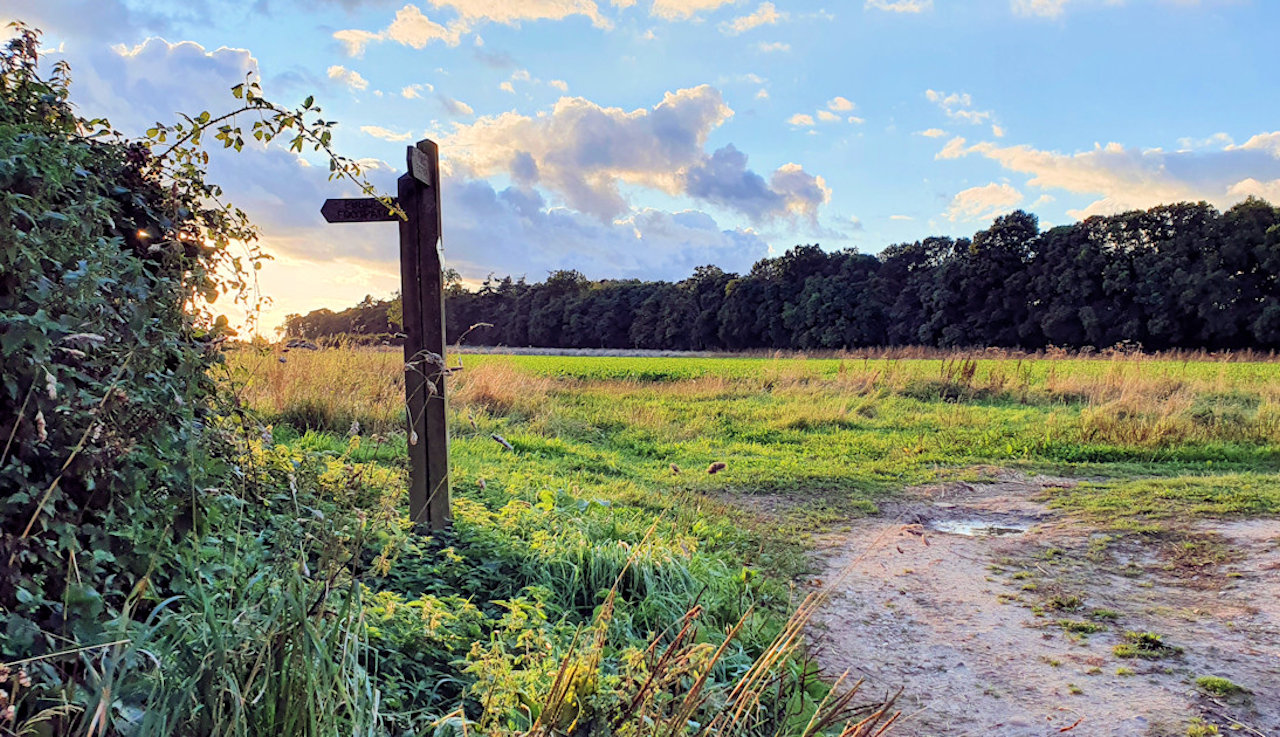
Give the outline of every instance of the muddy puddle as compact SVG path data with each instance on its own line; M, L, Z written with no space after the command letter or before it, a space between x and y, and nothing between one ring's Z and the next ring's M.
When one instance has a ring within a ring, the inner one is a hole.
M903 689L897 705L904 712L895 735L1126 735L1184 737L1193 723L1218 726L1223 734L1280 736L1280 520L1204 523L1177 540L1152 540L1109 534L1055 513L1040 500L1063 480L1008 475L996 483L943 485L910 490L902 501L882 506L880 516L852 520L848 530L822 541L820 579L829 596L810 628L821 665L834 677L846 671L878 697ZM1219 678L1244 690L1233 693L1212 693L1196 682L1205 677ZM1144 651L1146 640L1126 633L1154 633L1164 649ZM1190 560L1187 551L1210 551Z
M987 537L1024 534L1031 528L1031 524L1014 521L1000 521L969 519L943 519L932 521L927 525L927 529L943 533L974 537Z

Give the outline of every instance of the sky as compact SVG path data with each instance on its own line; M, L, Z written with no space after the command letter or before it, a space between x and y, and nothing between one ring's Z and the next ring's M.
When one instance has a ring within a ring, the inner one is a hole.
M406 145L426 137L438 142L442 156L443 242L447 263L473 285L492 274L541 279L554 269L577 269L590 278L682 279L704 263L743 273L756 261L802 243L869 253L931 235L971 236L1001 214L1021 208L1039 215L1043 227L1169 202L1204 200L1224 209L1252 194L1280 205L1279 3L1268 0L427 0L185 0L3 0L0 22L18 19L44 31L45 60L71 63L74 101L86 117L104 117L130 135L185 114L233 109L230 87L252 77L272 100L292 106L311 94L336 126L335 148L365 163L369 179L388 193L404 167ZM208 174L261 228L263 249L274 258L261 272L261 289L271 300L259 323L266 333L287 314L351 306L367 294L386 298L399 288L397 232L393 224L325 225L318 212L324 198L354 195L350 186L329 181L324 161L275 147L250 146L238 155L215 155Z

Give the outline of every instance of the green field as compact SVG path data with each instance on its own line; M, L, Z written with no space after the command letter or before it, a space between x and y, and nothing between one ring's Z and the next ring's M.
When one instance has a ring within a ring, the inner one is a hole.
M1143 477L1181 478L1203 492L1158 495L1164 502L1139 509L1146 516L1160 516L1180 507L1211 512L1274 512L1280 452L1280 364L1183 362L1129 358L1106 360L904 360L636 358L464 355L455 388L454 469L461 490L482 478L525 473L609 495L695 491L734 493L787 492L818 506L871 508L876 496L940 478L979 477L985 467L1016 468L1101 480L1057 501L1105 514L1106 499L1141 494ZM243 356L251 403L296 429L344 431L356 420L365 430L394 436L400 422L399 357L388 353L293 353L286 363ZM488 437L495 432L507 438L519 452L508 454ZM714 477L701 471L717 460L728 466Z
M1007 468L1084 479L1078 486L1051 490L1050 504L1123 534L1165 531L1193 519L1280 513L1280 364L1158 361L1137 357L1085 360L891 360L579 357L460 355L449 360L464 367L451 378L452 465L456 526L431 540L401 533L385 535L380 561L384 575L371 582L373 642L381 645L389 706L414 702L423 679L444 679L448 687L433 687L430 703L439 713L485 697L506 705L491 712L512 715L554 680L556 660L537 668L512 655L517 640L566 658L578 628L591 625L607 592L621 574L625 583L597 660L615 665L637 655L692 608L702 607L702 642L715 643L745 615L744 627L711 672L726 689L783 629L799 598L792 584L809 571L810 535L870 514L912 485L951 480L982 481ZM277 452L328 457L336 471L382 478L368 500L391 530L404 515L400 355L373 351L291 351L281 363L278 354L243 351L230 357L228 378L271 426ZM796 650L780 719L794 730L813 713L825 688L810 676ZM429 646L400 618L406 605L439 622ZM596 699L618 698L626 689L606 678L583 688ZM766 525L752 510L762 504L773 510Z

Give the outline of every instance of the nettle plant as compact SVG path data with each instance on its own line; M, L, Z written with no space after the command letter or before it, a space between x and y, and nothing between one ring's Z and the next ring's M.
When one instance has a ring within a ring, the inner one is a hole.
M0 54L0 450L0 663L33 657L31 673L44 684L74 681L75 662L48 656L106 642L110 625L164 586L166 550L200 523L203 496L208 488L235 482L235 467L220 439L219 407L209 369L220 360L219 345L233 333L215 307L230 300L251 311L257 304L254 273L264 257L256 244L259 235L242 211L222 201L222 190L204 179L209 157L204 138L239 151L248 136L265 144L277 139L330 160L330 178L347 178L371 193L356 163L331 151L332 125L310 98L294 109L267 101L252 80L233 88L234 110L218 116L205 112L150 129L143 140L130 140L104 120L79 117L69 102L70 69L61 61L44 75L38 64L39 33L15 23L15 36Z

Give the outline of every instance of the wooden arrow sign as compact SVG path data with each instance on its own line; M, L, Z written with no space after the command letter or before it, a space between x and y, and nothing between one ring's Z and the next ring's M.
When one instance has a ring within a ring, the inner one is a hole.
M407 432L410 473L409 506L411 520L439 531L451 523L446 370L440 357L446 355L443 265L441 249L441 226L438 146L433 141L425 140L407 148L407 173L397 179L397 196L388 203L375 198L326 200L320 212L328 223L379 222L399 222L402 320L405 335L404 352ZM402 217L392 212L391 206L404 213Z
M375 198L361 198L359 199L327 199L322 206L321 213L327 223L378 222L399 221L401 218L390 210L387 204ZM393 198L391 205L399 207L398 201Z

